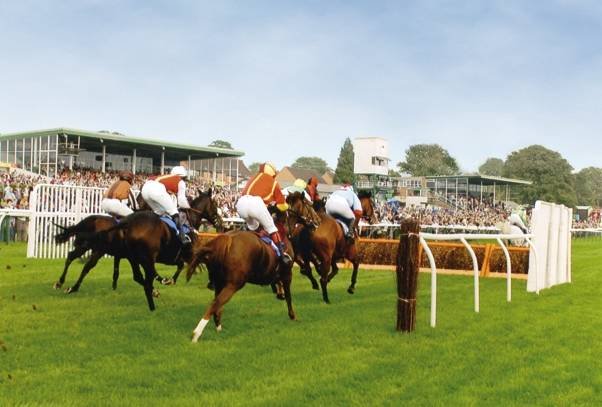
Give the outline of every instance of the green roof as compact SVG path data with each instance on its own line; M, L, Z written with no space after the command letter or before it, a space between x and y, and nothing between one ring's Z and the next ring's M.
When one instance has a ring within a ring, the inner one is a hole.
M531 181L516 179L493 176L485 175L478 175L462 175L440 176L426 176L427 181L446 180L444 179L453 180L457 179L466 180L471 184L495 185L532 185Z
M80 137L80 148L96 152L103 144L107 146L107 153L130 154L135 147L139 156L147 155L155 158L160 157L160 153L163 149L171 160L186 160L190 154L191 159L239 157L245 155L242 151L219 148L178 143L153 139L133 137L114 132L96 131L91 131L61 127L57 128L22 132L0 134L0 141L54 135L63 135ZM178 138L175 134L172 138Z

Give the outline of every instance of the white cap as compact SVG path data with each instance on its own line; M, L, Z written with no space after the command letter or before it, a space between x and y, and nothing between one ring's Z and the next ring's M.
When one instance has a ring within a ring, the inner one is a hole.
M185 167L181 166L176 166L172 168L170 174L173 175L178 175L182 177L186 177L187 175L187 171Z

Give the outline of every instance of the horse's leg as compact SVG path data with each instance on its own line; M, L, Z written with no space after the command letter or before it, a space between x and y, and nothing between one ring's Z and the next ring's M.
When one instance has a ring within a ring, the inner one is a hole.
M150 311L155 311L155 306L153 296L158 296L158 292L155 291L153 287L153 282L156 276L156 272L154 264L151 260L146 260L142 265L145 273L144 286L144 290L147 300Z
M288 315L291 320L295 320L296 316L292 305L291 290L290 290L292 278L292 270L288 270L288 272L281 274L281 281L284 291L284 295L286 302L288 310Z
M66 293L70 294L78 291L83 280L90 270L95 267L98 261L105 253L98 251L93 251L90 257L84 266L82 270L78 279L74 285L66 290Z
M328 276L328 282L329 282L338 274L339 270L337 263L337 260L333 258L331 265L331 271Z
M113 269L113 274L112 289L116 291L117 286L117 282L119 277L119 267L120 259L122 259L118 256L114 256Z
M176 271L172 277L169 285L174 284L176 284L178 278L183 268L184 264L182 261L179 261L177 265L177 269Z
M133 280L139 284L144 287L145 281L140 269L140 265L130 259L128 259L130 263L132 270L133 276Z
M227 303L238 289L238 287L231 283L229 283L223 288L206 311L203 317L193 331L192 342L194 343L198 341L211 317ZM221 330L221 325L218 325L216 329Z
M354 259L353 265L353 269L351 279L351 283L347 291L350 294L354 294L355 290L355 285L357 280L357 276L359 267L359 261L355 260Z
M58 281L54 284L53 288L57 289L61 288L65 281L66 275L69 267L72 262L76 259L82 256L88 249L81 247L76 247L68 253L68 256L65 262L64 269Z
M310 259L303 259L302 261L297 263L300 265L300 273L305 276L310 280L312 287L312 289L316 290L320 289L317 281L313 276L311 268L311 263Z
M331 260L325 261L327 260L325 260L321 262L320 267L320 284L322 292L324 302L328 304L330 303L328 296L327 286L328 284L328 273L330 268Z

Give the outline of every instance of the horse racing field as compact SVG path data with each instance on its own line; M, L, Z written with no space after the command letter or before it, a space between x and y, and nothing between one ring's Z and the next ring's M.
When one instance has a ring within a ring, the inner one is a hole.
M396 293L392 271L360 271L356 295L346 294L349 272L344 269L331 284L331 305L322 304L320 293L311 290L310 283L296 272L293 282L293 302L300 321L289 321L284 303L275 299L269 288L248 286L235 295L224 311L224 330L217 334L212 322L197 345L190 344L190 334L213 295L205 287L207 274L196 275L188 285L183 277L177 286L161 287L156 312L148 311L142 288L133 282L129 265L124 261L117 291L111 289L112 261L104 260L92 271L77 294L67 295L52 288L62 269L62 262L25 259L25 245L0 245L0 405L241 405L342 405L408 404L415 405L602 405L602 239L573 241L573 284L554 287L538 295L526 293L524 280L513 280L513 302L506 304L504 279L481 279L481 313L472 312L472 278L463 276L439 276L438 327L429 328L429 274L420 274L417 330L409 336L394 331ZM74 262L65 286L74 283L82 264ZM173 268L160 267L160 274L170 275Z

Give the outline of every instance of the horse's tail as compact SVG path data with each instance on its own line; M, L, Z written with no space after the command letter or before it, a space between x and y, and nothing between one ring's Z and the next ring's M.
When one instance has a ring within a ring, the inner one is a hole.
M186 276L187 281L189 281L193 274L195 269L201 264L207 264L211 263L222 264L225 260L229 252L232 241L231 236L224 234L218 236L209 242L199 247L194 249L192 258L188 265Z
M77 235L77 234L85 232L85 229L83 225L83 220L74 225L68 226L63 226L55 222L51 222L62 231L58 232L60 233L55 234L54 239L57 244L61 244L65 243L72 237Z

